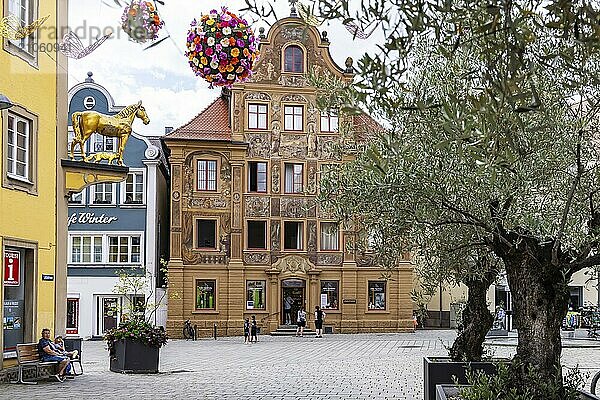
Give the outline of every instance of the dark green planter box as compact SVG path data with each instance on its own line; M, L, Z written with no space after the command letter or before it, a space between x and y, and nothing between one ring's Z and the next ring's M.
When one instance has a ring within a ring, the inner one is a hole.
M454 396L458 395L460 388L454 385L436 385L436 395L435 400L446 400L450 398L456 398ZM584 391L580 391L580 400L600 400L600 398L596 396Z
M114 372L127 373L158 373L159 361L159 348L151 347L145 345L139 342L129 339L115 341L113 351L110 355L110 370Z
M457 362L453 361L448 357L424 357L424 400L436 400L436 385L454 385L455 383L453 376L455 376L458 384L467 384L466 373L469 369L476 371L482 371L490 375L498 373L495 363L502 362L510 363L509 359L494 359L489 361L477 362Z

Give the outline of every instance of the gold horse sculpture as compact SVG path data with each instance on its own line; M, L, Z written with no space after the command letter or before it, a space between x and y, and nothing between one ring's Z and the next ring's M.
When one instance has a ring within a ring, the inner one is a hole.
M72 123L74 134L74 139L71 144L70 155L71 160L75 158L74 151L76 145L79 144L81 154L83 161L90 161L93 157L87 157L84 147L86 142L94 132L107 137L117 137L119 140L117 165L123 165L123 155L126 144L132 131L132 124L136 116L140 118L146 126L150 121L140 100L137 104L131 105L124 108L114 116L105 115L94 111L74 112L72 115Z

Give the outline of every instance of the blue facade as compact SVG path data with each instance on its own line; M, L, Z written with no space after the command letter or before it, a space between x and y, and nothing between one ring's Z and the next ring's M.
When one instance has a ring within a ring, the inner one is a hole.
M161 298L158 294L162 289L155 287L159 281L159 258L168 252L168 233L169 220L168 197L168 168L159 139L135 134L135 127L143 122L136 119L133 125L134 131L127 142L123 156L124 163L129 169L128 179L124 182L92 185L69 199L67 306L67 334L94 337L100 336L107 330L118 325L121 319L120 311L130 295L125 296L114 293L114 287L118 280L118 272L125 271L130 274L147 275L150 279L150 286L142 296L155 296L148 301L158 304ZM88 73L88 79L69 90L69 141L73 138L71 115L78 111L95 111L113 116L125 106L115 106L114 101L107 90L94 82ZM106 152L115 153L118 147L118 140L93 134L86 144L86 153ZM164 316L154 322L158 325L164 325L166 318L166 304L163 304ZM78 145L74 155L80 154Z

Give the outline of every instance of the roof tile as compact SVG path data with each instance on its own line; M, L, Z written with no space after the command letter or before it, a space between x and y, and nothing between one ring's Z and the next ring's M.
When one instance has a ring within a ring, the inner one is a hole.
M220 140L231 141L231 129L229 121L229 106L228 102L224 97L220 96L190 121L189 122L163 136L167 139L183 139L206 140Z

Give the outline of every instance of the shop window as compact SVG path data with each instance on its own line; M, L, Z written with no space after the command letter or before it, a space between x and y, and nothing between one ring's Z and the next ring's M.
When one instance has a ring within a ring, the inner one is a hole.
M216 280L196 280L196 309L216 309Z
M247 281L247 298L246 309L265 309L265 295L266 281Z
M286 48L284 52L284 72L304 73L304 56L303 51L300 47L295 45L291 45Z
M321 114L320 122L321 124L320 129L321 127L321 132L338 132L338 116L336 112L330 111L328 112L324 110Z
M78 334L79 312L79 298L67 298L67 310L66 333L68 334Z
M137 172L129 173L125 182L121 184L121 200L122 204L144 204L144 173L141 171Z
M288 221L284 221L284 250L302 250L303 246L303 222Z
M284 179L285 193L303 193L303 164L289 164L285 163L285 175Z
M386 281L368 281L368 310L386 310Z
M338 224L334 222L322 222L320 231L321 237L320 244L321 250L330 251L339 251L339 233Z
M108 236L109 248L109 262L122 264L125 263L141 263L141 240L140 236Z
M327 281L323 280L325 281L321 281L321 291L320 300L321 308L326 309L339 309L339 281L335 280L331 280Z
M210 220L198 219L196 223L197 223L197 248L206 249L216 249L216 220Z
M303 131L303 106L284 106L284 131Z
M267 105L263 104L248 104L248 129L259 129L263 130L267 129Z
M265 193L267 190L267 162L249 162L249 183L249 192L258 192Z
M248 249L266 249L266 221L247 221L247 245Z
M200 191L217 191L217 162L214 160L198 160L197 165L198 168L197 173L197 189Z

